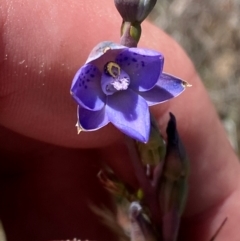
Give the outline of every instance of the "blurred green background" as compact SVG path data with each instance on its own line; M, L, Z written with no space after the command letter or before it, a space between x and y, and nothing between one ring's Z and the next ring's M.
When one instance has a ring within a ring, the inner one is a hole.
M214 103L226 129L231 142L236 152L239 154L240 140L240 0L158 0L156 5L150 17L150 20L171 35L186 51L193 61L204 83L213 102Z

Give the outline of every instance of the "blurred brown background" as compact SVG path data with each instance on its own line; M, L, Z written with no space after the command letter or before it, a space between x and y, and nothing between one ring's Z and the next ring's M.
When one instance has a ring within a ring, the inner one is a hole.
M240 0L158 0L156 6L151 14L150 19L172 36L183 47L194 62L197 69L207 89L212 100L215 105L227 131L231 142L237 153L239 153L240 141Z

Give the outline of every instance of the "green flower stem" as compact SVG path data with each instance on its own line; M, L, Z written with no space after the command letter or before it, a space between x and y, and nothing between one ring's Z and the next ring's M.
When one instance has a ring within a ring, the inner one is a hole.
M133 168L134 168L134 172L136 175L140 187L143 191L145 200L150 211L152 220L153 222L156 226L156 228L160 229L161 227L162 219L160 213L160 209L158 201L158 196L156 192L154 187L152 186L151 181L147 178L145 170L143 164L141 163L139 154L137 150L136 141L126 136L125 137L125 143L128 149Z
M137 47L137 45L141 35L141 28L140 23L135 23L127 22L123 21L121 28L121 36L120 43L125 46L130 47Z
M151 124L150 129L150 134L148 143L144 144L146 143L137 142L138 149L141 159L142 163L145 165L149 165L150 167L154 167L153 177L152 182L152 187L157 188L159 180L161 176L165 156L166 152L166 146L165 142L162 137L157 123L153 115L150 112L150 120Z

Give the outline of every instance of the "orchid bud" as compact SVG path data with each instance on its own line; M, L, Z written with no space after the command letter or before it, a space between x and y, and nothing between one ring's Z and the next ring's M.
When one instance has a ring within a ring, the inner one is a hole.
M138 22L141 23L148 15L156 4L156 0L114 0L115 4L116 7L122 17L124 21L134 23L134 22Z
M187 180L189 166L185 150L182 143L179 137L176 126L176 120L173 114L170 112L170 119L168 123L167 130L167 134L168 138L166 155L161 178L159 185L159 201L163 218L163 234L164 240L176 240L180 223L180 219L184 209L186 200L187 192Z
M159 240L159 238L153 228L152 224L145 214L144 215L142 206L137 202L132 202L129 208L130 228L130 233L131 241L155 241Z

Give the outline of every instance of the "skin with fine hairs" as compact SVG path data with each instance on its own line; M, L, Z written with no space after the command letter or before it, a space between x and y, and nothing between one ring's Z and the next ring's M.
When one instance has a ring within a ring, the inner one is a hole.
M0 8L0 197L0 215L9 241L21 240L30 241L76 238L98 240L115 240L113 236L94 216L88 207L89 202L97 204L111 205L110 200L97 179L97 173L105 160L119 176L133 185L137 184L129 164L129 157L125 148L122 144L123 135L111 125L95 132L76 134L76 105L69 93L71 82L74 75L87 58L88 54L97 43L106 40L119 42L121 19L114 6L114 1L105 0L69 1L2 0ZM193 85L180 96L168 102L151 108L164 135L170 111L176 116L179 132L187 151L191 164L189 183L189 195L180 233L181 240L209 241L226 216L228 220L219 234L217 241L238 240L240 215L236 210L240 210L240 170L239 163L228 141L225 133L200 79L196 72L192 63L184 52L174 40L149 22L144 22L142 26L142 35L139 46L157 50L163 53L165 57L164 71L181 78Z

